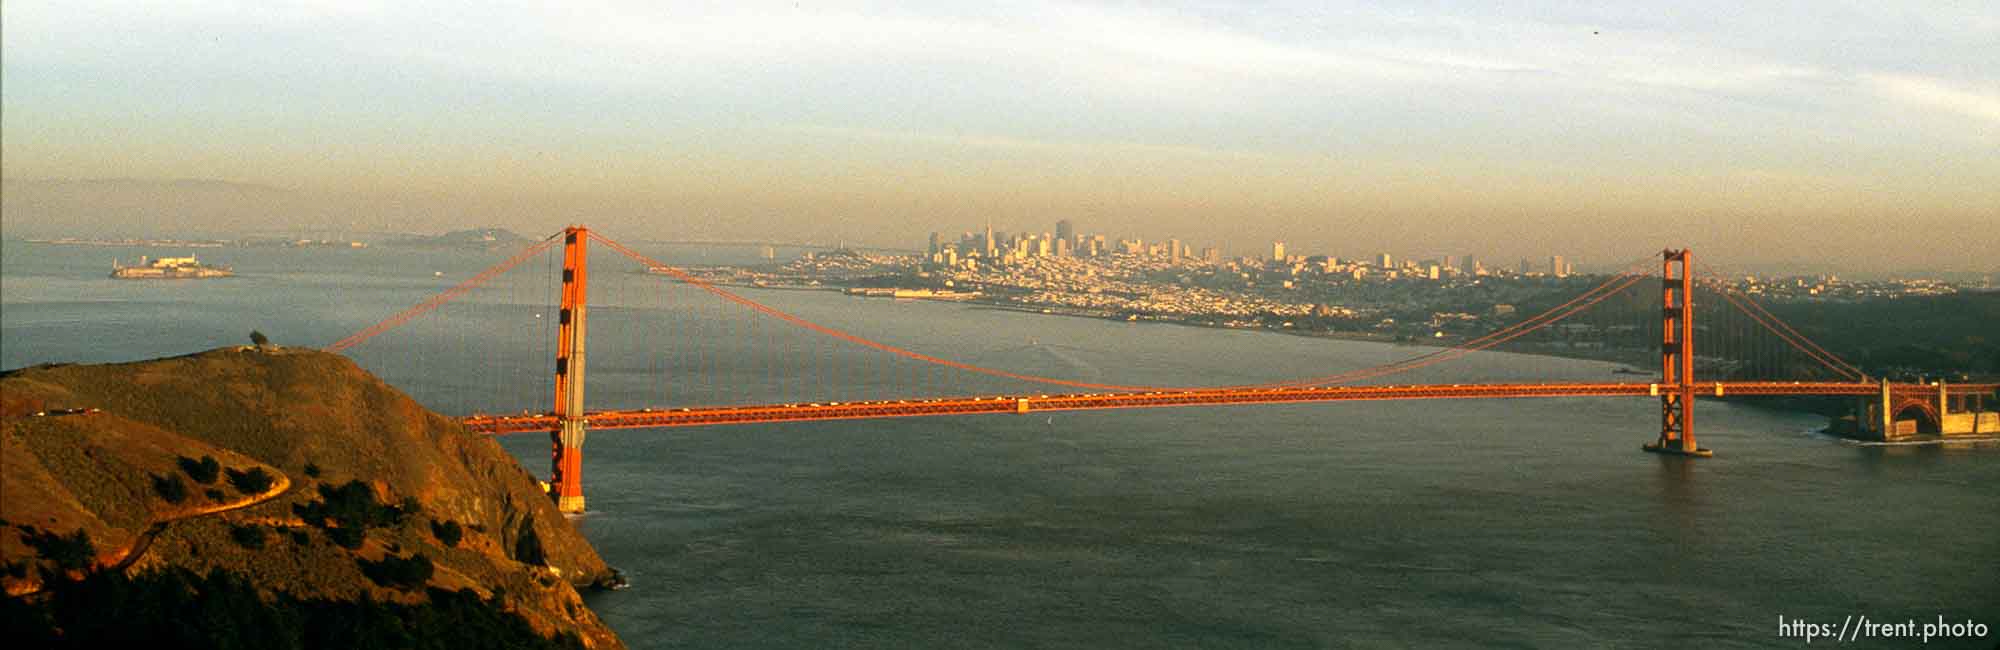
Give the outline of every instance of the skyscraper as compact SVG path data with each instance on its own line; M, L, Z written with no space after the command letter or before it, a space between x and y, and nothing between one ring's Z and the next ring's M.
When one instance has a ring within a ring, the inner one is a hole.
M984 257L990 259L996 256L997 249L997 243L995 240L995 235L990 220L986 224L984 235Z
M939 232L934 231L930 233L929 238L927 253L934 255L940 251L941 247L941 237Z
M1563 257L1558 255L1549 257L1549 275L1556 277L1567 277L1568 273L1568 268Z
M1070 220L1064 219L1057 222L1055 231L1057 239L1075 244L1075 233L1073 224Z
M1391 254L1386 252L1378 254L1377 265L1385 270L1393 267L1393 259Z
M1169 239L1168 252L1169 263L1175 265L1180 264L1182 256L1183 248L1181 242L1177 238Z
M1272 245L1272 252L1271 259L1275 262L1283 262L1286 258L1285 242L1281 241L1274 241Z

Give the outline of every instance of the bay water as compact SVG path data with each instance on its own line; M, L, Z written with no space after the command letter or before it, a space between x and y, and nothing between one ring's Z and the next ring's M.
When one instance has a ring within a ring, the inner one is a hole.
M2000 624L2000 447L1988 445L1863 446L1818 435L1822 417L1737 403L1700 402L1695 431L1716 458L1692 460L1640 453L1658 431L1658 405L1642 398L1586 398L1309 404L923 418L592 432L585 450L587 512L576 523L633 587L586 598L632 648L905 647L1804 647L1782 621L1975 621L1989 629L1986 639L1933 639L1934 647L1993 647ZM140 282L108 279L110 259L188 254L188 249L98 248L5 241L0 262L0 366L137 360L245 343L252 328L285 345L324 346L470 277L508 252L229 248L192 251L240 275L212 281ZM823 292L746 290L744 295L807 318L931 354L1020 372L1147 385L1230 384L1329 374L1421 354L1424 348L1000 311L959 304L870 300ZM1062 391L920 368L855 373L875 353L805 338L758 317L684 303L692 292L648 292L649 275L600 269L594 282L589 401L598 408L901 397L913 387L928 394ZM538 259L491 287L347 352L425 404L451 414L546 408L552 274ZM1398 383L1624 379L1603 362L1487 353L1382 381ZM649 245L647 254L681 264L753 263L755 250ZM521 434L500 441L537 475L547 474L547 438Z

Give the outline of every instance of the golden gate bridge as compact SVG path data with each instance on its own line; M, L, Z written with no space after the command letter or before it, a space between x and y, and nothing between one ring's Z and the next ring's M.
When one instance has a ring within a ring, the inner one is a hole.
M543 328L536 340L551 342L554 372L514 369L547 378L552 385L513 377L491 358L484 364L497 390L529 404L544 404L519 393L520 385L549 387L547 408L527 408L510 415L467 413L458 420L469 431L487 434L548 432L551 443L550 493L564 512L583 511L582 452L588 430L981 414L1342 401L1591 397L1641 397L1659 401L1661 427L1645 451L1695 457L1712 455L1696 443L1693 413L1697 397L1770 396L1853 396L1856 432L1886 439L1915 434L2000 431L2000 414L1983 411L1983 401L2000 383L1896 382L1871 376L1812 341L1751 299L1719 281L1696 281L1691 250L1666 250L1660 255L1657 279L1636 263L1570 300L1478 337L1394 362L1336 373L1260 383L1165 386L1050 376L971 363L893 345L770 306L579 226L571 226L423 301L328 346L330 352L348 351L489 288L509 272L541 260L546 287L516 285L506 304L535 312L528 326ZM676 349L673 358L641 351L657 362L644 373L746 377L776 393L797 392L815 397L744 404L726 378L708 405L685 393L680 401L622 409L588 410L584 402L591 305L590 245L593 240L638 267L639 295L655 300L651 314L667 303L704 310L687 324L726 320L715 316L733 310L737 321L718 330L655 334L675 323L643 323L646 350ZM1583 320L1584 328L1601 334L1621 329L1603 324L1607 303L1651 324L1623 328L1659 355L1659 376L1648 382L1360 383L1446 363ZM700 349L713 340L746 344L766 352L759 382L726 354ZM1699 329L1722 339L1703 360L1727 378L1698 380L1695 336ZM1696 328L1697 291L1717 304L1722 328ZM459 348L474 356L495 354L496 344L466 339L461 330ZM845 385L871 385L870 395L841 396ZM840 353L866 352L859 362L840 359ZM400 357L422 359L429 343ZM543 299L553 303L555 319L544 318ZM1655 298L1637 288L1657 280ZM1013 386L995 391L993 381Z

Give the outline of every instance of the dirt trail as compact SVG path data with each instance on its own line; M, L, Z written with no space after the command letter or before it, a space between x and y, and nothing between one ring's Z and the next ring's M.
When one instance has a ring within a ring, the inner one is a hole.
M144 555L155 537L172 523L246 508L266 502L284 494L290 489L292 483L288 476L279 473L276 478L276 483L264 492L244 502L210 507L155 522L139 535L129 551L120 559L107 568L119 571L126 570Z
M279 473L272 487L261 493L241 502L211 506L154 522L139 534L131 546L121 557L108 563L100 562L97 570L113 570L122 572L128 569L144 556L153 540L173 523L239 510L269 501L285 494L293 485L288 476ZM6 594L13 597L31 596L42 592L38 584L35 589Z

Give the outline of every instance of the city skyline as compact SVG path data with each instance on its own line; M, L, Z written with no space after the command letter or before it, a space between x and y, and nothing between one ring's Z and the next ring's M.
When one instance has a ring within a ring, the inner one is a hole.
M1105 257L1120 254L1167 259L1173 266L1184 262L1216 264L1226 261L1247 261L1294 264L1317 260L1384 270L1421 270L1431 266L1434 280L1437 273L1473 275L1509 272L1521 275L1542 275L1565 277L1577 273L1575 263L1563 255L1550 255L1546 266L1534 267L1524 258L1516 270L1486 266L1480 254L1427 253L1411 256L1381 250L1362 257L1339 251L1290 249L1283 240L1266 242L1263 256L1250 251L1231 256L1220 243L1197 243L1170 236L1154 237L1132 233L1130 237L1078 230L1073 219L1058 220L1053 230L1037 231L1031 228L1016 231L994 228L990 223L981 231L964 230L954 238L946 231L930 231L923 251L929 263L955 267L962 260L980 260L988 264L1012 262L1034 257Z
M999 9L766 5L705 8L597 4L545 9L373 4L175 7L9 2L4 22L4 219L11 234L71 225L137 235L267 227L434 230L494 225L541 233L579 220L638 237L706 239L790 236L890 244L936 220L1032 224L1069 216L1114 231L1171 232L1244 250L1280 238L1296 249L1400 249L1422 240L1442 251L1485 249L1496 259L1539 258L1560 244L1577 260L1622 259L1682 245L1743 267L1787 265L1847 272L1991 272L2000 185L2000 73L1990 61L2000 17L1978 5L1883 9L1862 3L1773 6L1386 9L1350 4L1136 7L1044 2Z

